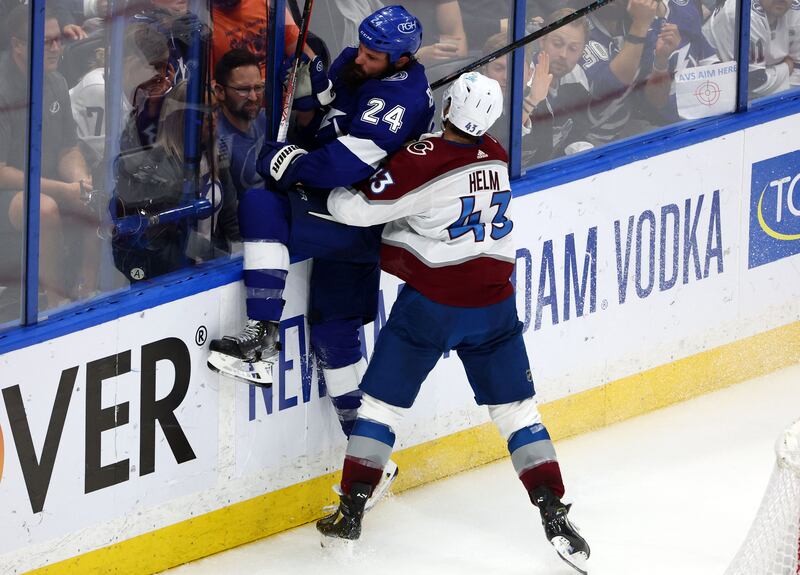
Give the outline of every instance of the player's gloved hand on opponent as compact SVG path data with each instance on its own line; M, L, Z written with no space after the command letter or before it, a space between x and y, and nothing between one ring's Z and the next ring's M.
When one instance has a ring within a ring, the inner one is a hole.
M319 57L309 58L306 54L302 54L297 72L293 109L298 110L313 110L329 104L334 100L333 83L329 80L322 61ZM290 57L284 60L282 67L282 73L284 88L287 86L289 77L294 63L294 57Z
M308 153L304 149L292 144L265 140L262 147L257 164L257 172L266 179L271 179L274 183L273 188L281 191L287 191L300 179L295 175L296 169L296 160Z

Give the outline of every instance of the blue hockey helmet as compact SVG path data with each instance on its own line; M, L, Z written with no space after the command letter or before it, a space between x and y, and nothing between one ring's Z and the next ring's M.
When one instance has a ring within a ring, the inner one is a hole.
M359 27L359 39L362 44L370 49L388 54L390 63L395 63L402 55L414 55L422 44L422 26L419 20L402 6L398 5L391 5L380 9L364 19Z

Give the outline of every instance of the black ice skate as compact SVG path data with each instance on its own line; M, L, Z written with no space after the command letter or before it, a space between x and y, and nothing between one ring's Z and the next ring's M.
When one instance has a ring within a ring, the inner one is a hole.
M248 319L246 326L239 334L212 340L209 346L210 353L207 362L208 367L213 371L256 386L265 387L271 387L273 382L272 367L276 360L280 349L278 322L262 321Z
M532 502L539 508L544 529L547 538L555 548L561 558L580 573L586 575L587 569L586 563L590 555L590 549L588 544L569 520L567 516L572 505L565 505L552 492L549 488L543 486L535 489L529 493Z
M341 539L353 541L359 539L361 532L361 524L365 506L372 490L370 485L363 483L352 483L350 495L340 494L340 503L336 511L330 515L316 522L317 529L323 536L336 539Z
M396 479L399 473L398 465L390 459L384 467L380 481L373 490L365 505L364 514L368 513L378 502L388 495L390 487ZM333 491L340 496L342 495L340 484L336 483L333 487ZM337 506L326 506L323 511L333 511Z

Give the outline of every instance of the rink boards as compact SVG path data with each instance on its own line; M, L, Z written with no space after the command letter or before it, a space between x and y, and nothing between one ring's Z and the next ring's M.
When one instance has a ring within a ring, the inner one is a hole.
M290 298L282 322L284 348L274 389L264 391L224 380L205 369L207 340L233 330L244 316L242 283L226 285L0 356L0 573L151 573L312 520L329 501L345 445L310 351L304 315L309 263L294 264L289 277ZM800 152L792 142L800 129L800 117L792 116L536 193L525 194L525 181L516 184L512 210L517 246L517 303L545 421L556 439L583 432L800 361L800 171ZM398 434L399 490L504 456L505 446L473 399L456 354L443 358L426 383L416 406ZM367 356L401 286L396 278L383 275L380 320L364 331Z

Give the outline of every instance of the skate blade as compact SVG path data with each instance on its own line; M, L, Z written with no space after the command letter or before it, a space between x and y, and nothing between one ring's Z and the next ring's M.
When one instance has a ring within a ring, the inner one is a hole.
M552 539L551 542L561 559L583 575L588 575L588 570L587 566L588 554L584 551L580 551L572 553L572 547L567 539L563 537L557 536Z
M354 555L356 546L356 540L345 539L336 537L331 537L320 533L320 546L328 552L340 559L352 559Z
M213 371L227 377L252 385L264 388L271 388L273 383L272 368L272 364L267 362L260 361L254 362L248 362L234 358L212 351L209 355L207 362L207 367Z
M394 461L389 460L384 468L382 476L378 484L375 488L372 494L367 501L365 507L365 513L373 508L381 500L390 495L389 489L397 477L398 475L398 466Z

